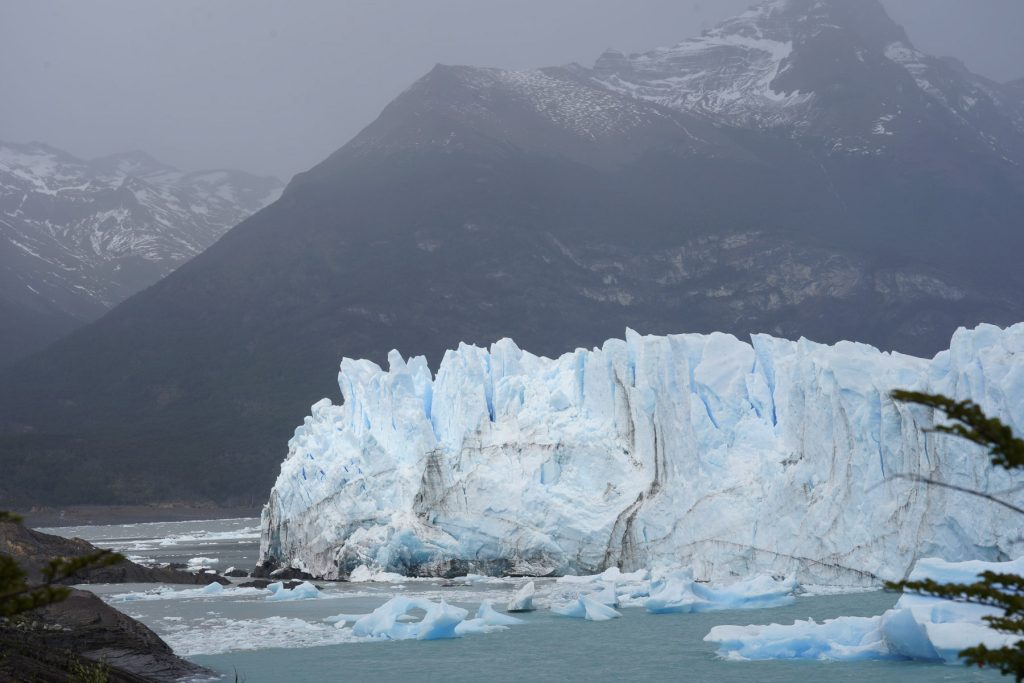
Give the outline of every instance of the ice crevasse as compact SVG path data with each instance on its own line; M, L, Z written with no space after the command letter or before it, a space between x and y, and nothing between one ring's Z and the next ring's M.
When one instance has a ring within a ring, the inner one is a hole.
M992 469L981 450L954 438L925 431L937 417L929 409L892 402L890 392L898 387L972 399L1020 433L1024 430L1024 323L1005 329L987 325L956 331L949 349L925 360L850 342L827 345L755 335L747 343L727 334L644 336L634 333L552 359L531 355L506 338L485 349L464 344L446 353L434 377L425 359L391 352L387 371L367 360L343 359L339 376L343 404L320 400L296 431L262 517L261 559L326 578L343 578L360 565L411 575L596 573L613 566L627 571L660 565L689 565L702 581L765 574L793 576L803 583L861 585L905 577L918 558L1002 560L1017 556L1022 521L1000 506L950 490L917 483L905 475L918 475L977 490L1009 489L1007 474Z

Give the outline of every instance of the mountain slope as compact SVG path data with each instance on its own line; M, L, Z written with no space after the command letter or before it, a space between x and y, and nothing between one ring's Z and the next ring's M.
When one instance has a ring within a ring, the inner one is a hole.
M115 155L87 162L39 143L21 145L0 143L0 301L0 311L5 319L18 321L0 333L0 357L4 365L41 347L70 330L101 315L112 306L149 285L213 243L225 231L278 196L280 184L276 179L255 177L238 171L180 172L139 152Z
M685 68L721 72L715 83L762 83L772 68L820 63L820 69L777 112L746 87L736 90L750 115L677 105L683 98L649 97L611 81L606 68L565 67L532 72L438 66L389 105L375 122L321 164L295 178L278 201L240 224L205 252L94 323L0 376L0 460L6 474L0 495L50 501L263 500L293 426L313 401L337 392L330 377L343 355L382 361L390 348L436 360L459 341L487 344L508 335L536 353L551 354L618 336L627 325L644 333L761 331L828 342L851 338L922 355L937 352L957 326L1023 319L1020 216L1024 214L1024 177L1014 159L1014 136L990 145L967 117L954 117L901 66L879 52L904 35L887 24L869 32L862 23L888 20L877 12L842 13L847 1L767 3L757 16L770 16L788 35L836 24L874 67L853 74L844 60L804 59L803 42L771 68L758 55L713 50ZM875 103L851 109L865 92L877 98L899 95L905 111L930 115L875 136ZM949 71L965 90L979 79ZM851 139L867 134L880 139L869 149Z

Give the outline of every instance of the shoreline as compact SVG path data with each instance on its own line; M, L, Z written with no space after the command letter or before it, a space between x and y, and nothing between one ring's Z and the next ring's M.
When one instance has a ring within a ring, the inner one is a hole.
M46 528L78 526L214 520L259 517L262 506L239 506L229 507L173 505L160 506L138 505L77 505L61 507L37 507L11 510L22 517L25 525L31 528Z

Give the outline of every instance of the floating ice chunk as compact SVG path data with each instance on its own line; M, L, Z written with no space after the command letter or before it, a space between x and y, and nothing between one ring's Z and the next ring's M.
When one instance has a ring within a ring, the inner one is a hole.
M853 661L897 658L887 650L878 617L841 617L819 623L813 620L797 621L790 625L715 626L703 640L719 644L719 654L729 659L740 660L766 660L787 659Z
M599 575L600 579L605 582L613 582L621 584L644 582L649 580L651 572L647 569L643 569L628 573L624 573L617 567L610 567Z
M518 590L508 604L506 608L508 612L525 612L534 611L533 599L536 591L534 581L529 581Z
M526 623L521 619L497 612L494 608L490 600L483 600L476 614L476 619L483 621L484 624L492 626L508 626Z
M792 578L780 581L768 576L760 576L723 586L704 583L693 580L692 571L681 570L651 582L650 593L644 607L651 613L700 612L727 609L749 609L780 606L789 604L795 599L793 593L799 585Z
M417 627L415 637L420 640L426 640L445 639L458 637L456 627L466 619L468 612L464 609L449 605L442 599L439 604L432 604L426 613L422 621L417 624L409 625Z
M291 589L286 589L278 582L267 587L272 593L265 598L269 601L287 601L313 599L320 597L320 591L315 585L309 582L304 582ZM277 587L271 590L273 586Z
M322 619L326 623L332 624L337 628L343 628L350 622L354 622L364 616L363 614L339 614Z
M360 565L352 571L348 578L349 581L355 583L375 582L384 583L400 583L408 581L408 578L396 573L372 570L365 565Z
M567 604L552 606L552 611L563 616L574 618L580 618L591 621L604 621L620 617L622 615L614 609L595 600L588 596L580 596L576 601Z
M195 557L187 560L186 566L187 570L193 571L212 566L218 564L219 562L218 558L199 557Z
M936 558L924 558L917 561L909 577L910 582L931 579L941 583L973 583L979 580L979 575L986 571L1024 575L1024 557L1013 561L1003 562L969 561L951 562Z
M905 659L959 663L959 651L974 645L983 644L990 648L998 648L1016 643L1018 638L995 631L984 621L984 617L1001 614L1001 610L980 605L964 604L933 597L906 594L901 596L895 607L876 617L842 617L820 623L798 621L788 626L773 624L769 626L719 626L712 629L704 640L719 643L719 654L732 659L827 659L843 661L865 659ZM977 572L989 570L999 573L1019 573L1024 563L1020 560L1002 563L979 562L973 561L957 563L928 559L920 561L911 574L914 579L932 578L940 582L972 582L977 579Z
M613 582L606 583L603 589L588 596L592 600L604 605L615 608L619 606L619 600L617 592L617 584Z
M398 617L418 608L425 610L433 604L429 600L412 598L404 596L397 596L389 600L369 614L362 616L355 620L352 629L354 634L358 636L368 636L392 639L403 639L416 637L409 625L398 623Z
M234 598L266 595L266 590L250 587L225 587L218 583L212 583L200 588L182 589L166 586L141 592L120 593L107 595L102 599L111 604L141 601L178 600L220 598Z
M470 574L460 577L454 577L451 581L476 585L479 584L505 584L510 583L508 579L504 578L475 574Z
M926 661L938 661L942 659L930 641L925 627L915 619L912 611L908 609L895 609L885 612L880 618L876 618L880 623L882 634L892 654L905 658Z
M443 600L438 604L427 599L402 596L395 596L368 615L364 615L355 620L352 628L354 635L383 638L395 640L414 639L426 640L458 637L456 627L465 620L468 615L467 610L449 605ZM416 609L424 611L425 615L421 621L413 623L401 623L401 618Z
M487 624L483 619L475 618L463 621L455 627L455 632L456 636L484 634L507 630L507 626Z

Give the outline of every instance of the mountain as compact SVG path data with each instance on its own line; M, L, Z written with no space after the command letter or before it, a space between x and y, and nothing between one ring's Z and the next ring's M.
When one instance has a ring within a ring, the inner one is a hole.
M0 334L0 365L9 364L102 314L110 308L168 274L179 265L205 249L231 227L279 196L280 182L232 170L185 173L157 161L139 151L86 161L39 143L22 144L0 143L0 292L0 315L9 322Z
M279 200L241 223L206 251L89 326L0 374L0 499L37 502L192 500L245 503L265 499L296 417L337 388L328 379L343 356L383 361L392 347L436 361L460 340L484 345L508 336L540 355L596 344L630 327L646 334L722 331L742 336L757 332L829 343L848 338L925 357L943 349L957 326L1022 320L1024 177L1018 156L1022 137L1005 89L944 60L919 55L875 1L770 2L681 46L642 55L604 55L592 69L576 65L525 72L439 65L390 103L376 121L322 163L293 179Z
M981 499L911 479L916 476L991 491L1012 487L1011 476L992 470L983 450L959 440L923 433L933 426L934 411L893 402L890 391L902 388L973 400L1021 433L1024 412L1024 323L1005 330L989 326L956 331L949 348L929 361L846 342L828 346L755 335L750 344L724 334L643 337L632 332L592 350L578 350L553 360L532 355L505 339L485 349L463 345L446 353L435 378L424 359L391 355L387 371L368 361L343 360L339 379L344 405L322 400L296 431L262 519L261 564L298 568L323 578L347 578L359 565L416 576L596 574L614 566L628 572L655 566L689 565L704 580L768 573L814 584L853 585L905 578L919 558L939 555L948 560L1007 559L1017 543L1015 514Z

